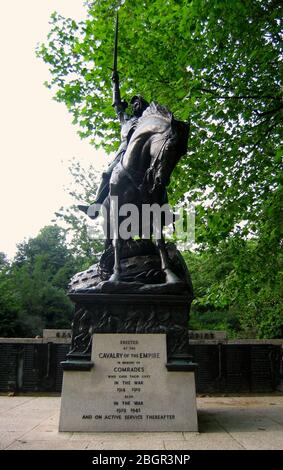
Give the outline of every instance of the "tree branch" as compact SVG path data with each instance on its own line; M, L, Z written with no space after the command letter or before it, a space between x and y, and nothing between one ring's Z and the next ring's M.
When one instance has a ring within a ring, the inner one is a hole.
M231 95L233 96L225 95L220 95L216 94L216 91L211 89L201 87L197 88L201 91L215 95L213 98L216 99L230 99L234 100L251 99L257 100L268 99L274 99L274 96L270 95L258 96L260 95Z
M229 91L233 93L234 93L230 86L220 84L213 80L206 78L202 77L204 78L201 79L209 83L220 89L228 90ZM253 97L256 98L260 96L263 98L266 98L273 99L277 97L273 95L263 95L263 91L258 91L258 93L256 95L251 91L249 89L247 95L253 98ZM215 92L217 91L215 90L210 90ZM236 95L234 94L234 96L238 96Z
M279 104L281 105L276 108L274 108L270 110L268 110L264 112L258 113L257 111L258 118L272 114L275 114L282 109L283 109L283 104Z

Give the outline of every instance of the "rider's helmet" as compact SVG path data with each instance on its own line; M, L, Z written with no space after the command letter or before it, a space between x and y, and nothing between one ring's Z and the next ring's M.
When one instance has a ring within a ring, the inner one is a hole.
M143 113L145 109L149 106L149 103L140 95L136 95L131 98L130 103L132 107L133 113L135 116L140 117Z

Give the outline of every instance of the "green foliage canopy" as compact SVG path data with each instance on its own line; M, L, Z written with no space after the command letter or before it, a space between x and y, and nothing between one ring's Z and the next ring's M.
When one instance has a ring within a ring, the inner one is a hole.
M270 337L282 334L282 150L280 143L282 136L282 84L280 70L282 55L280 44L282 37L281 2L277 0L144 0L127 0L121 1L98 0L87 2L88 14L86 21L77 23L56 13L52 15L50 32L46 43L38 46L37 53L50 67L51 79L47 86L53 89L55 99L66 104L79 128L80 135L110 151L118 147L119 127L112 107L110 69L112 61L115 12L119 9L120 28L119 35L119 68L122 94L128 101L132 95L140 93L149 101L155 101L167 106L179 119L191 121L191 133L188 153L180 162L173 175L170 190L170 202L175 203L186 196L196 203L197 213L196 228L197 242L210 250L198 255L186 255L196 289L196 300L193 309L193 319L195 327L213 326L248 332L251 336ZM76 227L76 220L71 213L70 226ZM211 318L203 319L207 312Z
M52 77L48 86L54 89L56 99L65 103L79 126L81 137L90 137L93 143L100 144L107 150L113 150L117 144L118 127L111 104L111 85L109 68L112 62L115 10L119 7L120 28L119 63L122 92L127 98L137 93L167 106L180 119L191 119L191 134L189 151L176 170L171 185L171 202L176 202L188 191L190 199L197 201L197 241L213 244L230 235L237 223L246 220L245 229L238 227L244 234L257 231L257 221L261 217L264 203L268 203L271 194L279 189L282 154L279 145L282 128L282 86L279 71L281 27L280 2L276 0L190 0L144 0L126 0L122 2L104 1L88 1L88 16L85 22L77 23L56 13L52 14L51 27L47 42L38 47L38 54L49 65Z
M42 328L69 328L73 311L73 305L66 295L66 289L70 278L78 269L78 265L66 245L66 233L56 225L44 227L37 236L19 244L17 253L13 262L5 262L0 269L0 336L29 336L42 335Z

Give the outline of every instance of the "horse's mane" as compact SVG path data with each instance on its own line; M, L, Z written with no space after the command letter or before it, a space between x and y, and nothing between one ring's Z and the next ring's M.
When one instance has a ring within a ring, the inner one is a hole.
M172 113L165 107L157 103L151 102L150 104L143 113L141 117L139 119L139 123L141 123L149 117L155 116L164 118L171 121L172 117Z

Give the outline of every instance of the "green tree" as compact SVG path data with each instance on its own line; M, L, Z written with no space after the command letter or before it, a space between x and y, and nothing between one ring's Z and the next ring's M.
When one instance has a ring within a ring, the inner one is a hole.
M59 269L65 266L66 262L70 261L71 257L66 244L66 235L63 229L55 225L51 225L43 228L36 237L24 241L18 245L14 262L17 267L25 266L29 267L31 274L37 267L38 275L44 274L44 277L48 280L52 279Z
M4 267L8 265L8 262L6 254L2 252L0 252L0 270Z
M283 258L280 246L276 243L271 251L271 244L264 243L264 238L249 240L244 239L237 233L232 239L223 241L214 250L207 250L200 253L185 253L184 255L191 272L196 297L193 303L190 324L193 329L225 329L230 336L265 338L283 337Z
M280 144L282 133L282 85L280 73L281 7L279 0L177 0L114 1L87 1L88 15L86 21L77 23L56 13L52 15L50 32L46 43L38 46L37 53L49 66L52 80L46 85L55 91L55 99L66 104L80 130L80 135L109 151L117 148L119 126L115 119L111 101L111 84L109 68L112 62L115 10L119 7L120 28L119 61L122 94L127 98L137 93L167 106L180 119L191 119L191 132L188 153L181 160L174 173L169 191L170 202L175 203L185 197L196 203L196 241L205 252L191 256L192 272L198 292L193 314L196 327L205 313L210 311L210 322L216 327L222 326L233 331L242 330L251 335L263 337L282 335L282 279L279 274L282 269L282 211L280 203L282 195L282 151Z
M144 2L126 0L119 9L120 23L119 66L123 93L143 93L148 100L154 100L166 105L180 118L191 120L190 150L177 169L171 185L171 201L179 200L188 190L190 199L198 202L198 241L216 243L230 234L236 224L243 219L253 225L261 215L263 202L280 184L280 167L282 154L278 147L282 130L282 89L279 70L280 52L280 2L276 0L235 0L231 2L223 0L167 0L148 0ZM114 15L119 2L106 1L88 2L88 19L78 24L72 19L53 13L48 41L38 47L38 53L49 66L52 76L49 86L56 89L56 99L66 104L80 128L80 134L107 149L113 149L117 143L118 128L111 104L111 89L109 67L112 61ZM209 191L211 196L209 205L204 204Z
M12 280L10 274L11 267L4 253L1 252L0 255L0 336L15 336L18 330L18 319L20 308L20 303L15 291Z
M73 179L72 184L67 190L69 194L74 200L74 204L68 207L61 207L55 214L57 223L64 226L68 237L68 246L78 263L79 270L86 269L90 264L97 261L97 254L102 251L103 245L102 241L93 237L91 231L95 229L95 226L89 218L78 209L78 204L91 204L94 200L99 180L101 176L99 172L91 165L85 168L81 166L80 162L73 160L70 165L69 170Z
M0 271L0 321L1 327L0 334L4 336L32 336L41 334L43 328L70 327L73 310L73 306L66 294L66 289L71 276L77 271L78 265L67 246L65 230L54 225L44 227L36 237L26 240L18 245L18 249L13 263L7 263Z

